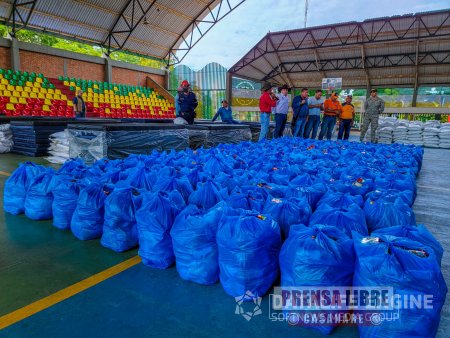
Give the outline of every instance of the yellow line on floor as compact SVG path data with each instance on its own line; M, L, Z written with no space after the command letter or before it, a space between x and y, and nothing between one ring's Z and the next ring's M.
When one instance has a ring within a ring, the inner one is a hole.
M37 301L19 309L1 317L0 318L0 330L1 330L24 319L33 315L50 307L100 283L105 280L114 276L142 262L139 256L135 256L110 268L109 268L68 287Z
M11 176L11 174L7 172L1 171L0 170L0 175L9 176L7 177Z

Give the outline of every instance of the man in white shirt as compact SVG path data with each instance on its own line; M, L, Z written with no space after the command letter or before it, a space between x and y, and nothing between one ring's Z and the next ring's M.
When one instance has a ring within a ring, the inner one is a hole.
M308 99L309 107L309 118L305 129L305 133L304 138L310 138L315 139L317 135L318 128L320 124L320 115L323 108L324 99L322 97L322 90L316 90L315 96ZM312 136L311 134L312 131Z
M275 120L276 126L275 124L274 138L279 138L283 136L286 123L289 106L289 101L288 92L289 88L286 84L279 88L280 94L277 95L278 99L276 105L273 110L275 114Z

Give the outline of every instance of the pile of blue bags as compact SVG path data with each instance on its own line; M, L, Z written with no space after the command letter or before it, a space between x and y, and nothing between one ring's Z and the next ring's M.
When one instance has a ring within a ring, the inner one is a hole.
M122 160L102 159L89 166L77 159L68 161L57 171L30 163L21 164L5 184L4 210L15 215L23 213L35 220L53 219L53 225L60 229L70 229L79 240L99 239L102 246L118 252L138 247L143 264L162 270L175 264L181 279L210 286L220 280L225 291L235 298L250 294L258 298L268 292L281 275L281 286L391 286L400 293L429 293L436 299L434 310L415 313L406 312L398 321L383 325L359 328L362 337L384 337L395 335L421 337L424 332L436 332L447 289L440 270L443 249L424 225L417 225L412 207L417 193L416 178L422 166L423 149L412 146L319 141L289 138L257 143L223 144L214 148L165 152L155 151L148 155L132 155ZM328 335L336 326L328 325L317 329Z

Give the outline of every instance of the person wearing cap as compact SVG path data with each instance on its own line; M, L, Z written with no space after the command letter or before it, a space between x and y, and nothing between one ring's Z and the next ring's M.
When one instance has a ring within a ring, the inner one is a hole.
M378 97L377 93L377 89L372 89L369 97L366 101L364 105L365 110L363 123L361 128L360 141L363 141L368 130L369 126L371 126L371 143L377 143L376 132L378 128L379 115L384 112L385 105L384 101Z
M222 107L220 107L214 116L212 120L213 123L220 115L220 117L223 123L230 124L239 124L239 122L233 119L232 114L232 110L230 106L229 105L227 100L222 100L221 103L222 103Z
M275 118L275 125L274 138L279 138L283 136L286 123L287 119L287 116L289 108L289 103L288 90L290 89L286 84L278 88L279 92L277 96L278 100L276 102L276 107L274 108Z
M336 92L332 92L331 97L324 101L324 114L319 135L319 140L323 140L324 136L326 135L327 140L331 140L333 130L336 124L337 116L341 114L342 107L338 99L338 96Z
M74 113L76 118L85 118L86 116L86 107L85 102L83 98L83 92L82 90L78 90L77 92L77 96L74 97L73 101L73 105Z
M340 121L339 124L339 130L337 139L340 140L348 140L349 138L351 127L353 124L355 113L355 109L352 103L352 95L347 95L345 102L342 105L342 110L340 115L339 116Z
M322 90L318 89L315 92L315 96L308 98L308 102L309 112L308 121L305 128L305 138L309 138L316 139L317 133L320 123L320 115L323 108L324 99L322 97Z
M295 137L299 137L303 138L306 124L308 120L309 113L308 98L308 88L302 88L301 95L295 96L292 102L293 116L293 124L295 124L295 127L293 135Z
M259 141L266 139L269 132L270 123L270 119L272 108L276 107L276 102L278 99L274 94L272 89L272 85L269 83L265 83L261 89L262 93L259 101L260 113L261 129L259 137Z
M179 111L179 116L188 122L188 124L193 124L196 115L195 110L198 106L198 102L195 94L191 90L189 82L185 79L181 84L182 91L179 95L178 102L180 113Z

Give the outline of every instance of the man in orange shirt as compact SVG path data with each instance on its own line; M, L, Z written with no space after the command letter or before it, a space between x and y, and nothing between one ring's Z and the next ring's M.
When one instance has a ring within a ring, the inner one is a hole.
M345 139L343 140L347 140L349 139L350 131L351 127L353 124L355 113L355 109L352 103L352 95L347 95L345 103L342 104L342 111L340 115L339 116L340 122L339 126L339 130L337 139L340 140Z
M332 133L334 128L336 124L337 116L341 114L342 108L341 104L338 100L338 96L336 92L332 92L330 99L325 100L323 105L324 109L324 114L322 122L319 136L319 140L323 140L323 139L326 134L327 140L331 140Z

